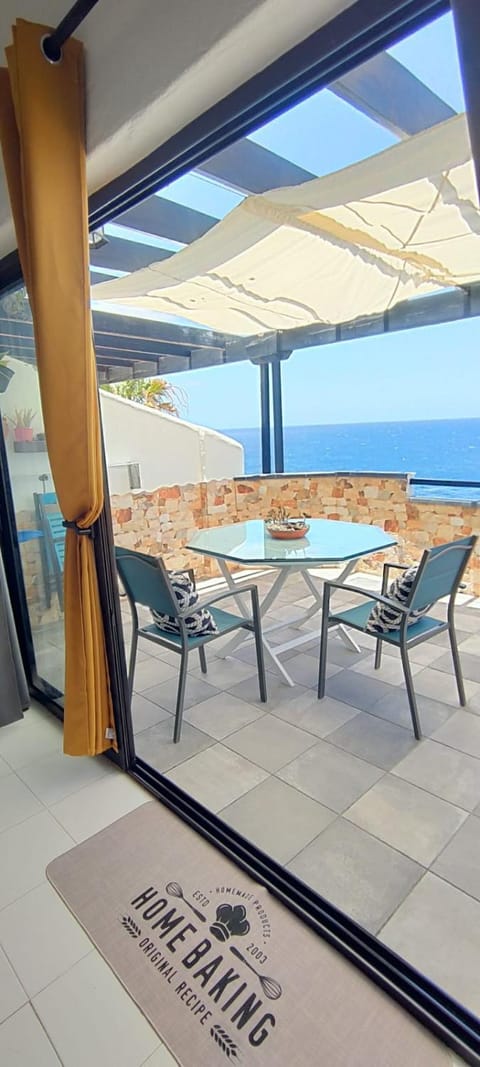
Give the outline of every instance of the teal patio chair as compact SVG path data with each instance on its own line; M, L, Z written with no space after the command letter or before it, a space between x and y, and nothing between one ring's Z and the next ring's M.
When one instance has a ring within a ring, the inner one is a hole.
M407 601L402 604L387 595L390 568L408 569L398 564L384 564L382 589L380 594L351 585L329 582L324 583L323 609L321 632L318 696L321 700L325 695L328 631L331 626L343 625L368 634L367 621L376 602L382 604L402 617L399 629L374 634L376 641L375 668L380 668L383 641L399 648L402 661L409 704L415 737L421 740L422 733L408 655L409 649L446 630L449 636L460 704L464 707L466 700L454 623L455 596L477 539L472 536L426 550L423 555ZM331 593L337 588L367 598L366 603L345 610L333 611L330 606ZM438 600L448 596L447 618L444 622L426 613L413 622L412 613L431 608Z
M181 612L163 561L153 556L116 546L115 551L117 569L128 600L132 616L132 636L129 659L128 676L130 700L132 696L138 642L138 638L142 637L180 654L180 669L176 705L174 731L174 742L180 741L181 733L189 653L198 650L202 674L207 674L205 646L216 639L239 628L253 631L255 640L260 696L262 702L267 702L267 692L259 607L258 591L255 585L242 586L239 590L240 595L249 594L251 603L251 613L245 616L229 613L214 605L236 595L229 591L216 595ZM186 628L184 619L202 607L208 608L217 626L217 632L200 636L189 634ZM139 626L137 603L178 620L180 633L163 632L155 623Z
M58 504L57 496L54 492L33 494L37 523L43 534L42 563L44 578L45 595L47 608L51 605L51 590L56 590L61 611L64 609L63 596L63 578L65 551L65 537L66 531L63 525L63 517Z

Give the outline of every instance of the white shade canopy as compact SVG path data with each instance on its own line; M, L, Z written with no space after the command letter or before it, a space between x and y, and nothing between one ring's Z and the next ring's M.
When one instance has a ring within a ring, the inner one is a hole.
M465 115L458 115L355 165L322 178L248 197L206 234L178 253L129 275L92 287L93 299L180 317L228 334L251 335L320 323L335 325L387 310L407 299L474 282L480 278L480 210Z

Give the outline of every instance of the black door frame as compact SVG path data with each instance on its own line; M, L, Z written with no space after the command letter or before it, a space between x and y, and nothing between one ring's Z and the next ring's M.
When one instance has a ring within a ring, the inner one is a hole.
M121 765L166 805L267 888L302 919L470 1063L480 1064L480 1021L376 939L175 786L135 754L121 635L121 623L108 494L105 507L96 529L96 557L105 623ZM339 16L208 111L144 160L90 198L90 227L94 229L223 148L351 68L450 9L449 0L365 0L359 0ZM0 443L0 529L7 547L6 558L22 648L29 662L31 641L15 536L13 511L4 454ZM477 119L480 96L475 54L464 45L459 48L471 120ZM452 0L458 41L469 42L473 28L478 29L477 0ZM17 254L12 254L0 263L0 289L21 280ZM471 137L475 148L479 138ZM30 668L29 681L35 685Z

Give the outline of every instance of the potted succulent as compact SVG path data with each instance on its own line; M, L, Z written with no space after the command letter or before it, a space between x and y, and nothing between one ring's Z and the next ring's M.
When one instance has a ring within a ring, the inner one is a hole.
M283 540L290 540L299 539L306 536L310 527L306 521L307 515L291 517L287 508L279 507L271 510L266 519L265 524L268 534L273 538Z
M31 442L33 439L33 429L31 425L36 414L32 409L26 408L24 409L15 409L14 419L11 420L14 430L14 439L18 442Z
M0 393L4 393L8 387L11 379L14 375L14 371L9 366L5 353L0 356Z

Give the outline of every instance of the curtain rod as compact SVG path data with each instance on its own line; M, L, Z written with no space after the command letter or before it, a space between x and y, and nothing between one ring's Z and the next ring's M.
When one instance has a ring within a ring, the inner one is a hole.
M62 57L62 46L65 42L75 31L99 0L77 0L61 21L53 33L42 38L41 45L42 53L49 63L59 63Z

